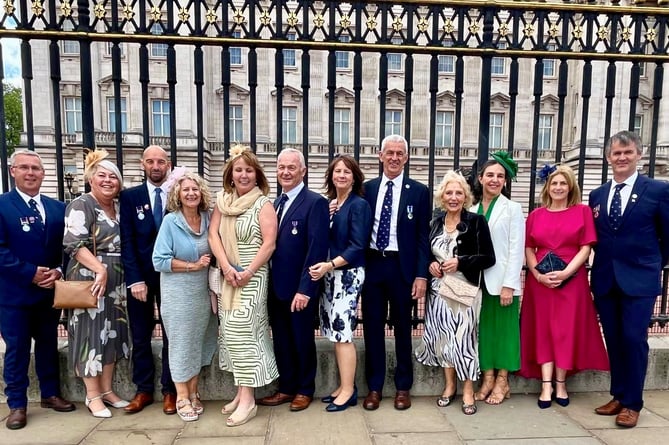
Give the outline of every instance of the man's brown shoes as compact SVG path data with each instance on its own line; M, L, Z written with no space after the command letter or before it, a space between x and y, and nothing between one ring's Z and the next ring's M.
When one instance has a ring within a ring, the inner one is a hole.
M285 403L292 402L295 397L296 396L278 392L274 394L257 400L256 403L260 405L267 406L277 406Z
M396 395L394 401L394 405L395 409L400 410L405 410L411 407L410 391L401 390L396 392Z
M639 412L626 408L622 408L621 412L617 415L616 420L616 425L627 428L632 428L636 426L638 421L639 416Z
M380 392L376 391L370 391L365 399L363 403L363 407L367 410L374 410L378 409L380 402L382 397Z
M312 400L312 397L300 394L297 394L292 401L290 405L290 411L301 411L307 408L310 404Z
M20 429L26 426L27 421L26 412L26 408L18 408L14 409L11 409L8 417L6 421L6 426L8 429L15 430Z
M172 393L163 393L163 412L167 415L171 415L176 414L177 410L176 409L176 394Z
M154 402L153 395L148 393L142 392L138 392L130 402L124 409L125 412L133 414L141 411L147 406Z
M599 415L611 416L619 414L623 408L619 400L613 399L606 404L599 407L595 408L595 412Z
M42 398L40 405L43 408L52 409L58 412L70 412L75 410L75 406L71 401L66 400L59 396L54 396L47 398Z

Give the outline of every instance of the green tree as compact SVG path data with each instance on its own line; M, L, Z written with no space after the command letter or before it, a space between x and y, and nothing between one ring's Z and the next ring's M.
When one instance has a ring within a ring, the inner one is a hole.
M3 88L6 136L7 141L8 155L12 154L15 148L20 142L20 136L23 129L22 100L22 89L3 82Z

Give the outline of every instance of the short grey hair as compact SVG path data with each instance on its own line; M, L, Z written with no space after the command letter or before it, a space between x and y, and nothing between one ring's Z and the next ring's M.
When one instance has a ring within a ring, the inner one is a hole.
M44 168L41 156L36 152L28 149L22 149L14 151L14 152L10 158L9 163L10 166L13 166L16 160L16 156L23 155L35 157L39 160L40 166L41 166L43 171L45 169Z
M297 154L302 168L306 168L306 162L304 156L302 152L296 149L292 148L283 148L277 157L277 161L284 154L288 153L292 153Z
M611 149L613 144L617 143L625 147L632 145L635 147L638 154L642 156L642 145L641 140L638 134L634 132L625 130L617 133L610 137L605 146L605 155L607 158L610 154Z
M388 142L398 142L403 144L404 146L405 153L409 154L408 153L408 143L404 137L400 135L394 134L392 134L387 136L381 141L380 151L383 152Z

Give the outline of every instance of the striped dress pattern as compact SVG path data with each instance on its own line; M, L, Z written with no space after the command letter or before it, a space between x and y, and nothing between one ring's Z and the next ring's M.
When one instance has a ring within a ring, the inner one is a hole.
M270 336L267 305L269 270L268 264L264 264L256 272L247 285L242 288L239 308L231 310L223 310L219 300L218 314L220 323L219 338L219 365L222 370L232 372L235 386L258 387L265 386L278 378L278 371ZM237 217L236 226L240 262L239 266L246 268L254 259L262 243L262 239L259 222L259 216L262 206L270 200L266 197L261 195L252 207Z

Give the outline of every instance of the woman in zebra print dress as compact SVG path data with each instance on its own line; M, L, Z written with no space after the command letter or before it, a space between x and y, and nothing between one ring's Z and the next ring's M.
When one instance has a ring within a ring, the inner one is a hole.
M438 406L449 406L455 396L457 383L456 378L464 382L462 412L468 415L476 413L473 383L480 373L478 355L478 324L481 301L480 290L471 306L440 296L438 290L445 273L451 273L474 284L479 284L482 270L495 264L495 256L488 226L484 216L471 213L463 210L472 203L471 191L465 179L459 174L451 171L446 174L435 194L435 201L443 211L431 221L430 240L433 259L429 267L432 278L430 291L426 301L424 333L421 344L416 351L417 360L425 365L444 367L445 387L441 397L437 401Z
M268 277L268 261L275 247L277 228L277 217L271 202L267 197L269 184L256 156L248 149L233 147L230 159L224 170L223 178L224 190L218 193L209 233L210 245L225 279L218 304L218 311L220 324L219 347L220 369L233 372L234 383L238 388L235 398L222 409L223 414L230 414L227 420L227 426L237 426L245 423L255 416L257 409L255 403L254 388L267 385L279 376L269 332L267 305Z

